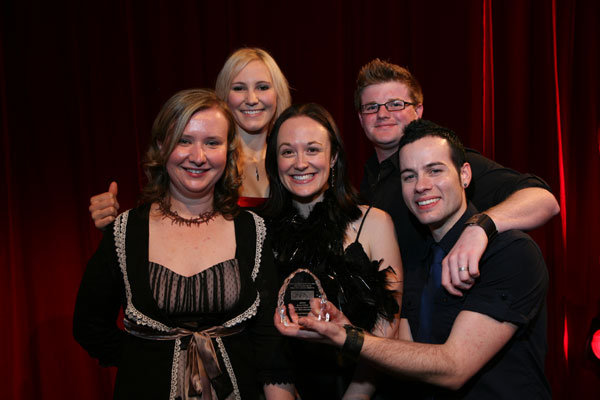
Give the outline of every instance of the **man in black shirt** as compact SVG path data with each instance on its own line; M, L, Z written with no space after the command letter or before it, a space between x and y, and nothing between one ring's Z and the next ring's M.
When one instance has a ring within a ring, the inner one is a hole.
M398 144L406 126L423 115L423 95L419 84L409 71L397 65L375 59L362 68L358 76L354 102L363 129L375 148L375 155L367 161L360 193L368 203L389 213L394 221L404 265L419 264L426 251L425 239L427 232L410 213L402 200L400 173L398 166ZM543 224L560 211L558 204L544 180L529 174L522 174L502 166L472 150L467 150L467 161L472 165L473 181L467 193L469 199L494 222L499 232L514 229L530 230ZM468 289L479 274L478 262L488 243L488 239L482 228L475 224L464 230L443 263L442 285L452 294L461 296L461 289ZM459 265L468 268L468 274L458 274Z
M376 337L350 325L345 316L329 304L325 306L331 317L330 322L317 321L314 317L299 319L292 313L292 321L275 321L277 327L284 335L315 339L336 345L347 354L368 360L387 372L414 379L424 383L416 388L408 384L396 385L396 396L409 398L464 399L507 399L522 398L551 399L550 390L543 371L546 348L546 317L545 300L548 284L548 275L541 252L533 240L521 231L511 230L498 234L489 218L483 217L481 224L491 239L480 261L481 275L474 286L461 297L451 295L437 284L431 255L419 266L405 267L403 303L400 326L399 340ZM476 208L467 201L465 190L472 180L471 169L459 140L451 131L421 119L409 124L399 146L403 198L411 212L430 231L427 239L429 248L440 247L443 253L449 251L458 239L464 227L479 220ZM423 341L424 320L428 320L427 338ZM425 314L422 309L426 301L431 305ZM459 274L467 275L466 267L460 266Z

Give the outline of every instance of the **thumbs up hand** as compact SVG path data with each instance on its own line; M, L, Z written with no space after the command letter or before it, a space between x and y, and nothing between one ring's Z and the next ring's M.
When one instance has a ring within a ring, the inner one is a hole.
M94 196L90 198L90 203L89 210L95 225L98 229L101 229L113 222L118 214L119 206L117 199L118 188L117 184L114 180L109 186L108 191Z

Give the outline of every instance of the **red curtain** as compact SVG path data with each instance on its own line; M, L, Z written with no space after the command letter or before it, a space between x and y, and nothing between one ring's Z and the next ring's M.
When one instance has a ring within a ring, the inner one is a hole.
M91 223L87 212L88 196L106 190L111 179L119 181L119 197L123 210L134 205L144 178L139 166L153 119L163 102L177 90L193 87L211 87L228 53L241 46L260 46L271 52L288 78L295 102L316 101L332 111L346 140L351 178L358 184L364 162L373 150L359 127L352 101L355 79L360 66L377 56L408 67L421 80L425 95L425 117L455 130L466 144L508 166L539 175L550 184L561 205L561 215L532 233L544 252L550 274L547 374L556 398L600 398L600 370L585 357L584 346L591 318L600 312L600 126L599 41L600 3L595 0L476 0L457 2L400 0L269 2L137 1L125 0L97 2L4 1L0 6L0 128L2 136L0 202L0 266L0 312L4 322L0 334L0 397L18 399L111 398L114 371L102 369L73 341L71 321L75 295L86 262L101 236Z

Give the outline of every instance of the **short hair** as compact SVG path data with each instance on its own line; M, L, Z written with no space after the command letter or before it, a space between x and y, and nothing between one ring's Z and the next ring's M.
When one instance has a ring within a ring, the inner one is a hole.
M376 58L363 66L359 72L356 83L356 89L354 95L354 103L356 111L360 111L362 93L366 87L371 85L393 81L400 82L407 86L410 97L410 101L419 104L423 104L423 95L421 87L418 81L407 69L395 64L390 63Z
M215 88L218 97L226 102L233 80L251 61L261 61L266 67L269 72L277 96L276 105L276 111L273 120L280 116L283 111L291 105L291 97L288 82L275 61L271 55L263 49L257 48L240 48L234 52L229 56L217 77Z
M460 169L466 161L466 155L464 147L457 135L452 130L438 125L430 121L421 119L417 119L408 124L404 130L404 134L399 143L399 151L406 145L428 136L444 138L449 143L451 159L460 175Z
M226 103L217 97L214 91L209 89L189 89L177 92L162 107L153 124L150 143L143 164L144 171L147 177L148 181L142 191L140 202L145 203L158 201L167 194L170 182L166 166L168 159L178 143L188 123L194 114L200 111L215 108L224 115L228 123L227 138L227 161L224 173L215 185L213 205L214 209L227 218L232 218L240 211L237 205L238 191L241 181L237 166L238 153L234 118Z
M314 103L306 103L291 106L283 112L275 122L267 143L265 164L270 183L270 194L265 207L265 214L271 217L277 217L284 208L291 200L291 195L283 185L279 177L277 158L278 154L277 143L278 135L283 122L295 117L306 116L317 122L327 130L331 146L331 158L338 156L332 169L335 179L330 176L330 186L339 209L354 220L360 216L360 212L357 192L351 184L346 169L347 162L342 138L337 126L330 113L321 105Z

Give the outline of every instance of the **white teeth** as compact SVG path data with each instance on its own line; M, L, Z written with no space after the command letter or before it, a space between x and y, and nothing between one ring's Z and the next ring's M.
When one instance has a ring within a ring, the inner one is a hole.
M420 206L424 206L430 204L431 204L438 201L440 199L438 198L433 198L435 199L431 199L423 201L419 201L416 203Z
M305 174L303 175L293 175L293 178L296 180L301 180L299 181L306 180L307 180L313 177L315 175L313 174Z
M187 171L192 173L199 174L203 172L204 171L200 169L196 169L186 168Z
M250 115L255 115L262 111L260 110L244 110L246 111L241 111L245 114Z

